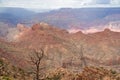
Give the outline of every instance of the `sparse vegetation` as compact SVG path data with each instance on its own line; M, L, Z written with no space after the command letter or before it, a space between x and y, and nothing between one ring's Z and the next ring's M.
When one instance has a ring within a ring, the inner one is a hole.
M112 74L111 70L108 70L103 68L91 67L85 67L82 72L78 73L73 73L64 69L58 69L49 74L44 80L119 80L120 78L120 74L116 73Z
M1 58L0 61L0 80L28 80L26 79L32 80L28 77L31 77L28 75L27 77L26 74L29 74L22 69L18 67L14 66L6 60L3 58Z

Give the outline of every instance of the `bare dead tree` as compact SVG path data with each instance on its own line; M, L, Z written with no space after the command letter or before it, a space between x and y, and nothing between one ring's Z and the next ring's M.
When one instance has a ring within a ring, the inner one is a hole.
M40 74L40 72L42 68L41 67L41 62L44 56L44 52L42 48L40 51L34 50L33 54L31 55L30 56L30 60L33 65L34 65L34 69L36 69L32 72L35 74L35 80L40 80L40 76L39 78Z

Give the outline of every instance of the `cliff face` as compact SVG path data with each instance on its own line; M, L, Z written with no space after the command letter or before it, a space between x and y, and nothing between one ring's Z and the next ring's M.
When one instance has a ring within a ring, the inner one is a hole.
M73 33L69 33L65 30L57 28L54 27L45 23L39 23L34 25L30 28L24 28L24 29L20 27L20 33L18 34L17 41L11 44L10 42L10 46L11 45L8 49L8 46L4 45L1 45L5 48L1 47L2 50L6 50L7 53L12 54L14 55L15 60L19 59L19 61L11 61L15 64L20 65L22 64L25 68L26 67L30 64L27 62L31 50L33 49L37 49L37 50L42 48L44 50L45 54L44 63L49 69L61 67L69 69L74 71L78 71L81 70L82 67L87 66L92 66L90 65L98 66L102 66L115 69L119 71L120 65L120 48L119 50L120 44L120 33L118 32L114 32L108 29L103 30L105 31L95 33L87 34L85 34L81 32ZM8 60L10 60L9 55L6 55L8 58ZM3 55L5 55L6 54L0 53Z

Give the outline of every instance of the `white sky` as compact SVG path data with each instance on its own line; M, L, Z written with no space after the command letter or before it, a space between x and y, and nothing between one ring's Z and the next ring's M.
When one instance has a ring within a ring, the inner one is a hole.
M68 7L73 8L88 7L97 7L95 6L104 7L120 7L120 0L0 0L0 7L16 7L29 8L33 8L46 9L50 9L63 8Z

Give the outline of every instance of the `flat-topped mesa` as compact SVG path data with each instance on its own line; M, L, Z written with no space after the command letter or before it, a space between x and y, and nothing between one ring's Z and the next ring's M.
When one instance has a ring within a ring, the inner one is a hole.
M42 29L40 30L49 29L50 28L48 24L43 22L39 22L41 23L34 24L31 29L33 30L37 30Z

